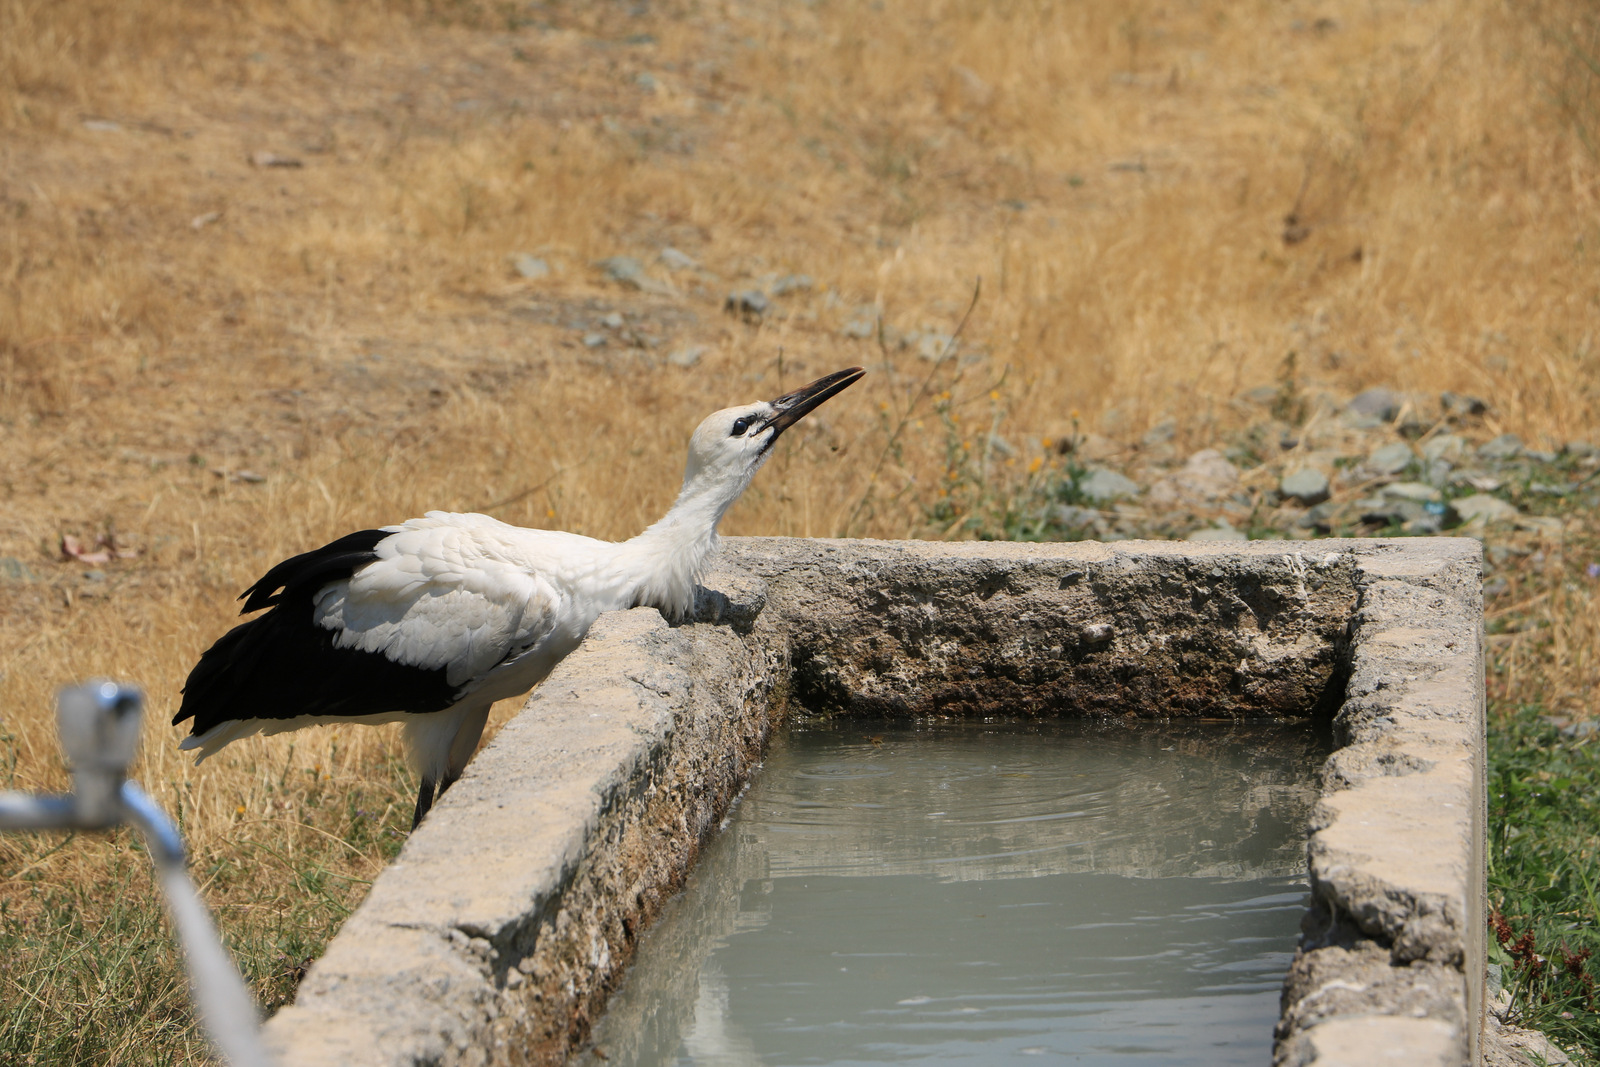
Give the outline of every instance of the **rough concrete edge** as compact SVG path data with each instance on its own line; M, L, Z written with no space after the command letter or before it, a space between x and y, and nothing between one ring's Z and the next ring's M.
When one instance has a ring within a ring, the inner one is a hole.
M614 860L629 834L650 826L657 787L675 750L674 727L695 720L693 676L681 669L697 648L737 643L751 660L747 670L780 699L786 655L761 628L761 582L723 572L729 592L709 591L700 608L717 627L671 629L648 609L606 618L531 699L529 707L473 765L312 970L299 1001L268 1025L268 1038L286 1062L372 1064L555 1062L607 993L655 901L676 886L719 805L731 797L742 770L718 769L719 788L698 799L693 826L664 831L691 844L649 887L606 885L595 858ZM1437 592L1446 611L1478 618L1476 555L1453 542L1411 540L1223 546L1153 543L1065 546L969 545L933 546L878 541L861 546L917 558L936 556L1015 562L1057 555L1103 562L1123 557L1273 557L1316 550L1359 560L1364 589L1346 708L1351 752L1383 742L1449 744L1450 715L1427 714L1460 702L1449 697L1405 708L1390 698L1413 693L1415 677L1398 687L1363 682L1412 661L1365 638L1393 629L1394 598ZM1377 930L1407 930L1407 916L1436 920L1411 924L1426 965L1462 972L1461 965L1427 960L1428 953L1450 957L1449 940L1471 929L1472 892L1434 894L1401 885L1398 906L1369 859L1357 857L1348 876L1322 878L1319 891L1333 906L1364 894L1377 905L1362 914ZM1411 776L1444 761L1376 751L1369 765L1347 755L1328 772L1329 797L1375 779ZM481 880L499 847L518 854L510 876L519 888L490 902L456 895L459 872L468 868ZM1298 1041L1309 1028L1278 1045L1313 1062L1338 1062L1320 1050L1337 1034L1361 1033L1371 1009L1325 1012L1319 1021L1340 1023L1317 1040ZM602 907L633 912L635 923L596 914L594 899L576 923L565 904L599 887ZM585 741L577 752L539 753L563 723ZM574 957L559 967L523 966L552 942ZM1481 776L1481 669L1476 674L1476 773ZM769 721L747 728L741 742L757 754ZM1417 677L1441 674L1425 656L1416 659ZM1372 1042L1383 1041L1391 1022L1370 1024ZM1474 663L1481 668L1481 642L1475 628L1470 637ZM615 719L593 713L595 699L616 710ZM1477 853L1462 867L1481 869L1481 835ZM1471 961L1469 936L1457 956ZM556 781L527 774L534 764ZM1443 1047L1444 1063L1463 1058ZM1481 834L1482 806L1471 818ZM1423 1036L1439 1028L1410 1028Z
M759 582L724 573L697 605L707 626L670 627L653 608L602 616L581 649L567 658L484 750L407 844L306 977L295 1002L265 1025L267 1044L280 1063L332 1067L561 1062L617 981L638 935L685 875L699 847L755 765L775 716L782 714L783 654L747 634L766 594ZM693 666L706 657L719 658L736 686L710 691L695 682Z
M1352 623L1351 668L1345 702L1334 720L1340 746L1328 761L1307 855L1314 903L1284 993L1274 1063L1297 1067L1378 1058L1395 1047L1402 1013L1448 1014L1448 1028L1407 1026L1404 1040L1415 1062L1480 1063L1485 959L1484 839L1486 820L1481 563L1481 546L1469 539L1411 539L1357 549L1360 598Z

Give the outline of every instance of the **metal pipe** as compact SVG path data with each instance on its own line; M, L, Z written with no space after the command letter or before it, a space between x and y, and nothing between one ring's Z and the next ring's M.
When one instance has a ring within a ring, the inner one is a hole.
M38 795L19 792L0 793L0 830L75 829L109 829L127 822L144 837L188 964L192 993L207 1034L231 1067L272 1067L259 1037L259 1020L254 1000L218 937L208 912L188 876L182 838L164 812L136 783L126 780L126 771L137 749L143 700L139 690L104 681L61 691L58 705L58 724L62 743L72 763L73 792L62 795Z

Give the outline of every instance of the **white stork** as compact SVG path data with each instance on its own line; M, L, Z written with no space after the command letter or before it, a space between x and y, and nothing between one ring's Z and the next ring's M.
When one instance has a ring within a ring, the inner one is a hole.
M421 780L413 827L460 774L475 749L493 701L526 692L578 645L600 612L651 605L670 617L683 618L692 607L696 579L717 543L717 525L767 458L774 442L788 426L862 377L862 368L832 373L776 400L720 410L703 421L691 437L682 491L665 516L638 536L619 544L563 532L518 528L484 515L431 512L400 524L355 533L275 565L244 594L241 614L270 609L231 630L204 653L188 677L173 725L194 718L181 749L198 750L196 764L237 738L335 722L378 724L402 720L409 757Z

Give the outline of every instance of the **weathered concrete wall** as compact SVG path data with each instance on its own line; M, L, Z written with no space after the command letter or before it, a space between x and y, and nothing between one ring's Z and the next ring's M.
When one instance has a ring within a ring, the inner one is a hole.
M1345 746L1330 760L1310 853L1314 904L1286 991L1277 1062L1331 1065L1403 1044L1423 1050L1416 1062L1462 1063L1472 1057L1482 966L1482 681L1476 541L1024 545L732 539L689 624L671 628L648 608L605 617L472 764L310 972L296 1003L269 1023L268 1038L285 1063L360 1065L559 1063L603 1006L637 940L749 774L789 702L856 713L1066 714L1218 717L1334 715Z
M1314 818L1309 854L1314 906L1303 924L1303 942L1286 984L1276 1060L1279 1064L1343 1063L1349 1056L1331 1053L1330 1034L1360 1035L1362 1018L1373 1036L1363 1059L1388 1039L1417 1053L1408 1063L1477 1063L1485 968L1484 827L1486 816L1481 585L1477 542L1436 539L1415 549L1410 542L1366 548L1357 555L1361 597L1352 621L1352 671L1335 723L1340 746L1324 768L1324 797ZM1349 1035L1339 1039L1338 1049L1357 1048Z
M1357 598L1353 555L1321 549L1288 551L1264 542L1213 551L1200 544L1157 542L1058 545L762 539L729 543L726 562L764 578L774 596L759 625L780 631L790 643L796 698L809 709L844 708L855 714L1071 714L1200 717L1302 716L1337 707L1346 627Z

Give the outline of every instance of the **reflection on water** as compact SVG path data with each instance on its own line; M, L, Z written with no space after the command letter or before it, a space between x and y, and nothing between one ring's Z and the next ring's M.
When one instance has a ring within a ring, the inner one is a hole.
M1270 724L1123 727L1088 723L892 724L844 722L794 727L776 742L755 782L703 855L686 888L647 934L629 976L595 1031L593 1052L577 1057L583 1067L1007 1062L1221 1064L1265 1062L1302 909L1304 829L1324 748L1308 728Z

